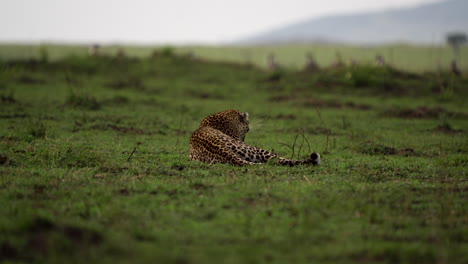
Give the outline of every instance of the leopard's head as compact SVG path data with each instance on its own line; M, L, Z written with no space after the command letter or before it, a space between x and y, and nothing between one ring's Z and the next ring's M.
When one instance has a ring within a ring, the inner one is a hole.
M227 110L222 112L211 115L205 118L201 123L200 127L211 127L216 129L234 138L244 141L246 133L249 131L249 116L247 112L241 112L237 110Z

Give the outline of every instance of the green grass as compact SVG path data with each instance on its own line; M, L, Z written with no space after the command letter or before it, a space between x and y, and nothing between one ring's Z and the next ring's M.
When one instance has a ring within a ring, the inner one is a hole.
M337 62L337 53L341 55L343 62L349 64L353 61L362 64L375 64L377 54L383 56L386 62L399 69L415 72L437 71L441 70L445 71L449 69L452 60L457 59L459 68L468 72L468 45L460 48L459 57L455 57L451 47L444 45L427 45L423 46L399 44L380 46L358 46L334 44L289 44L287 45L256 45L238 46L234 45L216 46L173 46L159 47L163 50L180 54L189 54L196 57L220 61L229 61L239 63L248 63L265 68L269 54L274 54L277 61L284 67L295 69L302 69L306 62L306 54L311 53L321 67L327 67ZM66 57L71 54L83 56L88 54L88 47L81 45L59 45L45 44L41 46L29 45L0 44L0 57L5 59L30 58L57 60ZM131 46L103 45L100 50L103 54L114 55L123 50L125 54L142 58L148 58L155 50L155 46Z
M410 74L393 69L364 66L328 70L313 74L291 71L271 73L249 65L206 61L173 54L166 49L149 58L130 58L71 56L54 57L54 50L40 60L2 60L0 64L0 217L0 261L38 263L408 263L466 263L468 259L468 174L468 112L466 108L468 79L445 73ZM246 138L246 142L291 157L296 135L303 133L309 144L298 135L294 155L302 159L315 150L322 154L323 166L280 167L273 164L241 167L219 164L210 165L190 161L188 157L189 137L206 115L232 108L249 112L254 125Z

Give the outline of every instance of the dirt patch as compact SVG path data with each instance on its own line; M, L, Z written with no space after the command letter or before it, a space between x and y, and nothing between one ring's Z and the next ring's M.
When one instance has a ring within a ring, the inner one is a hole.
M191 90L193 91L188 91L187 94L190 98L191 97L202 99L210 99L221 100L225 99L225 97L219 94L205 92L199 91L195 91Z
M24 76L20 76L16 81L19 83L24 84L30 84L35 85L46 84L46 81L42 79L35 78L31 76L23 75Z
M48 219L42 218L35 218L28 227L27 230L30 232L34 233L51 231L52 230L57 229L57 225L55 223Z
M34 194L40 195L45 193L47 187L44 185L40 185L36 184L33 186Z
M64 235L76 244L80 244L85 243L96 245L102 242L103 238L101 234L93 230L90 230L79 227L73 226L64 226L62 230L63 230Z
M25 118L29 116L26 114L12 114L10 115L6 114L8 115L0 115L0 118L3 119L10 119L21 118Z
M44 64L40 61L35 59L16 59L18 60L13 60L9 61L6 65L10 67L22 67L33 71L37 69Z
M101 108L101 104L97 100L95 97L87 94L80 94L72 93L67 96L67 97L66 101L64 105L72 108L81 108L91 110L98 110Z
M170 197L175 197L178 195L186 194L184 193L186 192L177 189L167 190L163 188L159 187L157 187L157 188L151 191L147 192L148 194L153 195L159 195L164 194Z
M360 110L371 110L372 108L372 106L367 104L359 104L352 102L347 102L343 105L345 105L345 108L350 108Z
M149 194L154 195L156 195L160 193L160 190L158 189L149 192L145 190L122 188L115 191L116 193L122 196L139 195Z
M283 102L292 101L296 100L296 97L288 95L276 95L278 96L273 96L269 98L269 101L272 102Z
M0 165L6 165L8 163L9 159L5 154L0 154Z
M125 171L128 170L128 167L103 167L99 168L99 171L105 173L117 174Z
M250 207L255 207L257 205L257 201L253 198L241 198L241 201L246 205Z
M131 101L130 100L128 97L122 96L114 96L113 98L106 100L102 101L103 104L114 105L120 105L127 104Z
M315 127L308 127L302 128L299 130L295 128L287 129L286 130L287 131L293 133L297 133L299 136L302 131L304 134L319 135L338 135L338 133L334 132L329 128L317 126ZM276 130L284 133L285 129L280 129ZM297 139L299 143L300 142L302 141L301 137L300 137Z
M0 261L6 260L10 260L15 259L19 256L19 251L7 242L3 242L0 246Z
M128 78L130 79L113 81L105 85L107 87L111 88L115 90L130 89L141 90L145 90L146 88L141 79L137 78Z
M133 128L121 127L114 125L109 125L107 126L113 130L123 133L138 134L144 134L146 133L142 130L137 128Z
M269 74L268 75L264 80L264 81L269 82L276 82L280 81L283 77L283 75L280 71L277 71L273 72Z
M176 189L172 190L169 190L164 193L170 197L174 197L177 196L180 192Z
M368 110L372 109L372 106L365 104L359 104L352 102L341 102L334 100L322 100L313 98L309 98L303 102L303 105L307 107L311 107L332 108L337 108L341 109L348 108L360 110Z
M190 185L190 188L197 190L204 190L211 189L215 186L211 185L207 185L202 183L194 183Z
M117 192L121 195L126 196L130 195L130 191L128 189L124 188L122 189L121 189Z
M72 242L71 248L82 247L99 244L103 241L103 237L99 232L85 228L71 225L65 225L57 224L45 218L35 218L25 230L29 237L26 245L23 249L25 252L46 255L52 250L63 243L63 240L59 237L64 237Z
M379 144L376 144L372 145L370 144L365 147L366 148L361 149L362 154L376 155L374 154L389 155L394 155L398 153L397 149L393 147Z
M176 170L181 171L185 169L185 166L183 165L172 165L171 168Z
M136 135L151 134L146 132L141 129L130 127L126 127L109 124L105 125L99 124L100 125L95 125L91 127L91 129L104 130L113 130L121 133L130 134L138 134Z
M334 100L330 100L326 101L314 98L309 98L303 102L303 105L307 107L317 107L336 108L342 108L345 106L342 103Z
M366 142L359 144L356 148L357 151L364 154L373 155L399 155L407 157L410 156L417 156L418 154L414 149L410 148L404 148L398 149L394 147L381 144L377 144L372 142Z
M417 154L415 150L411 148L401 148L403 149L399 149L397 153L398 155L407 156L416 156Z
M267 194L259 192L257 193L253 193L249 195L246 197L240 198L241 204L242 204L249 207L255 207L257 206L269 204L281 201L283 201L282 199L272 194L267 193Z
M292 114L280 114L274 117L275 119L286 120L293 120L297 119L297 116L296 116Z
M0 95L0 102L5 103L9 103L13 104L18 102L17 101L13 96L13 95L9 94L11 95Z
M341 108L339 109L348 108L360 110L369 110L373 108L371 105L366 104L362 104L349 101L345 102L341 102L336 100L324 100L310 97L306 98L299 98L294 96L286 95L276 95L278 96L273 96L269 98L270 103L271 102L279 103L284 102L293 102L301 104L307 107L335 108Z
M336 133L333 133L331 129L330 128L322 127L317 127L319 126L312 128L308 129L305 129L304 132L307 133L318 135L336 135Z
M439 107L434 108L423 106L413 109L409 108L399 109L390 109L383 112L383 116L393 117L406 118L437 118L441 115L446 115L454 117L467 118L468 114L464 113L456 112L452 112L448 111L443 108Z
M6 137L0 136L0 142L8 144L14 144L20 141L21 141L21 139L17 137L9 136Z
M443 124L438 126L433 130L436 132L440 132L448 134L454 134L463 133L463 130L457 129L452 128L449 124Z

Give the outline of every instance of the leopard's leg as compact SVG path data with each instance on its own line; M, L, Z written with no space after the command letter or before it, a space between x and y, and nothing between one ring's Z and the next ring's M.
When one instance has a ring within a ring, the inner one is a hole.
M224 152L222 159L224 160L221 162L226 163L228 163L239 166L248 165L258 164L258 163L250 161L249 159L245 159L245 157L243 157L235 152L226 152L225 154Z
M257 163L252 162L237 155L236 152L232 151L231 148L224 148L217 145L210 144L207 142L203 142L206 144L198 144L197 150L195 151L196 155L191 155L191 157L198 157L195 159L209 164L220 163L226 163L239 166L255 164Z

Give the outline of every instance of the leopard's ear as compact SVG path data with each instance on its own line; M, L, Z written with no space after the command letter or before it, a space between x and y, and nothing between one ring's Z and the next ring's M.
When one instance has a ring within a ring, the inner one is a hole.
M249 116L248 112L243 112L245 113L241 113L241 120L244 121L249 121Z

